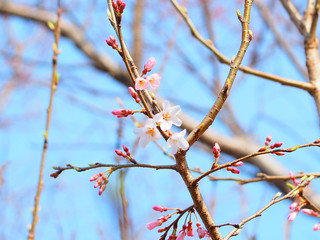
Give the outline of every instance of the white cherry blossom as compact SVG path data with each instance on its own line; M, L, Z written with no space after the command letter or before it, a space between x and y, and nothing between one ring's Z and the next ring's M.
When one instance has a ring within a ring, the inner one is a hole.
M154 118L155 122L160 123L160 126L161 130L165 131L169 130L172 126L173 125L177 126L181 126L182 122L177 116L180 112L181 110L180 106L171 106L169 102L168 101L164 101L163 104L163 110L155 115Z
M161 137L161 135L158 129L157 128L156 124L153 119L148 119L144 125L143 127L135 129L134 132L135 134L139 136L139 142L140 146L145 147L150 141L154 141L160 139Z
M180 147L182 150L186 150L189 148L189 144L184 137L186 133L186 129L184 129L184 130L178 133L173 133L169 138L167 141L167 146L171 148L171 154L175 154L178 150Z

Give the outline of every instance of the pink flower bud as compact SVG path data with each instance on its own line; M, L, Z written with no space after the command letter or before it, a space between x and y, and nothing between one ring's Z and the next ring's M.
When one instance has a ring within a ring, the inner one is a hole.
M115 1L117 2L112 2L112 5L114 10L116 14L121 15L123 12L126 6L126 4L120 0Z
M294 221L298 214L298 211L294 211L290 212L290 214L288 216L288 220L290 221Z
M296 179L292 171L289 171L289 175L291 179L294 183L296 185L298 185L300 182L296 180Z
M101 176L100 173L99 174L95 174L88 180L91 181L95 181Z
M160 226L162 223L157 220L158 221L156 221L149 223L146 224L148 229L151 230L155 228L156 227Z
M107 45L111 46L113 49L117 49L118 48L118 44L115 38L111 35L110 34L109 39L106 39L106 41Z
M238 167L243 165L244 163L241 161L240 161L236 163L231 166L235 166Z
M212 149L214 157L217 158L220 156L221 149L218 143L215 143Z
M168 208L161 206L157 205L152 207L153 210L161 212L169 210L168 209Z
M141 100L140 99L138 96L137 92L135 91L133 87L129 87L128 89L130 94L134 100L137 102L135 103L140 103Z
M155 58L152 57L148 59L146 65L145 63L144 68L142 72L144 74L145 74L151 71L154 66L155 66L156 62Z
M100 186L102 184L103 180L101 178L97 180L94 185L94 188L96 188Z
M313 230L316 231L320 230L320 223L316 223L313 227Z
M118 156L124 157L128 156L120 150L118 149L116 149L115 152Z
M135 81L135 89L138 90L144 90L149 86L149 82L146 79L142 77L138 77Z
M305 209L307 208L301 210L301 212L302 212L309 215L318 217L319 215L319 213L314 211L315 210L309 209Z
M273 154L280 156L282 156L286 154L283 152L274 152Z
M269 147L272 149L281 147L283 143L281 142L277 142L272 145Z
M289 209L291 209L292 210L297 208L299 204L296 202L292 202L294 203L290 204Z
M262 147L257 151L259 152L263 152L267 150L267 147L265 146L263 147Z
M99 193L98 191L99 195L102 195L103 192L106 188L106 184L102 184L99 189Z
M235 174L239 174L241 172L237 169L232 167L227 167L226 170L231 172Z
M269 144L272 140L272 136L270 135L266 137L265 146L268 146Z
M125 117L130 116L128 115L133 115L134 113L132 110L120 109L116 110L113 110L112 113L114 115L118 117L118 118Z
M187 236L191 236L191 237L195 235L193 233L192 222L190 221L188 222L187 231Z
M129 153L129 149L126 145L122 145L124 151L129 155L131 155L127 153Z

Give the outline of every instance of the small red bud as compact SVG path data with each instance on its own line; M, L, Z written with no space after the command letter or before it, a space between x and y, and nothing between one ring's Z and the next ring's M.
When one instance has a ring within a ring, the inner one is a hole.
M273 154L280 156L282 156L286 154L283 152L274 152Z
M277 142L270 146L271 149L276 148L277 148L281 147L283 143L281 142Z

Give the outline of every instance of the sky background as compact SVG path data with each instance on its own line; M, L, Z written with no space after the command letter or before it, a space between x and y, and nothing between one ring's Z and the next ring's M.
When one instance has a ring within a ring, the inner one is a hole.
M87 166L90 162L115 163L114 149L118 147L117 130L120 122L110 112L120 107L115 97L120 97L126 107L134 109L138 107L127 93L127 89L105 73L98 71L91 66L89 61L68 39L62 38L60 46L62 52L59 56L59 71L61 79L55 99L45 171L44 186L41 202L40 221L37 227L37 239L111 239L120 240L118 220L119 197L117 190L119 183L119 172L113 173L104 194L100 197L89 178L100 170L93 170L81 173L70 171L63 172L56 180L48 176L53 172L52 166L63 166L68 163L78 166ZM0 193L0 239L26 239L28 225L31 221L31 213L38 175L49 94L49 87L51 72L51 56L52 34L42 25L16 17L5 17L1 14L0 42L1 108L0 127L0 167L5 165ZM190 32L166 0L155 4L148 1L144 18L143 38L145 44L143 62L153 55L158 61L152 73L160 72L163 77L158 94L181 106L183 112L201 121L215 99L210 88L198 79L203 78L212 86L215 79L222 84L228 72L228 67L211 62L212 53L190 36ZM311 142L319 138L319 121L313 100L308 93L239 72L228 102L232 107L236 119L248 135L262 145L266 136L272 134L274 141L281 141L288 147ZM191 200L183 183L177 173L166 170L131 169L125 172L126 195L129 205L129 213L132 229L132 239L157 239L161 236L156 230L148 231L145 225L162 215L151 210L153 205L163 205L168 207L185 208L191 205ZM204 198L210 207L217 224L236 223L252 214L270 201L279 190L265 183L254 183L241 186L232 182L212 182L204 180L200 183ZM254 6L251 25L255 37L244 60L244 65L249 65L253 56L258 55L254 68L289 78L305 81L273 39ZM105 44L105 40L110 34L114 35L106 16L106 1L61 1L66 11L63 15L66 19L86 27L86 36L100 53L108 55L123 68L119 55ZM214 34L216 45L229 59L238 49L241 30L235 12L238 8L242 10L242 1L227 0L220 3L212 1ZM283 239L290 201L285 201L270 208L260 217L247 224L240 235L233 238L239 240L252 239L255 235L257 240ZM307 148L277 159L291 171L317 172L319 168L319 149ZM265 1L274 4L274 16L280 29L302 64L305 59L300 38L295 28L285 23L289 18L277 1ZM320 233L311 231L316 219L300 214L291 226L291 240L317 239ZM164 156L154 144L149 144L147 149L139 148L135 154L137 162L155 164L173 164L172 160ZM211 168L213 156L197 147L188 152L189 167ZM201 10L196 1L186 1L190 16L200 31L207 37ZM129 46L132 42L132 8L135 1L128 0L123 22L124 34ZM129 118L123 120L123 136L119 143L132 147L135 140L133 122ZM54 12L55 4L50 1L14 0L28 5L39 6ZM210 128L231 136L231 132L219 118ZM241 168L241 178L249 178L257 171L255 167L247 165ZM173 49L166 47L170 39L175 39ZM220 171L217 176L234 176L228 172ZM221 228L221 234L226 235L232 228ZM233 160L231 156L223 155L221 161ZM15 84L12 91L5 91L11 82ZM316 190L320 187L316 180L313 185ZM165 146L164 140L159 140L160 145ZM196 70L190 72L190 65Z

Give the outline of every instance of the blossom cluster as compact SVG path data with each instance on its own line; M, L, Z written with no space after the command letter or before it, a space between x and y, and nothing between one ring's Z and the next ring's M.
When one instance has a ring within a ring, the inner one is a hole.
M124 158L135 164L137 164L136 160L132 157L128 147L126 145L122 145L122 147L124 151L124 153L122 150L118 149L115 150L115 153L119 156Z
M181 111L180 106L173 106L167 101L163 101L163 109L151 118L147 119L140 128L135 129L134 132L139 138L139 142L140 146L145 147L147 146L149 142L159 140L162 136L159 130L165 132L170 136L167 140L167 145L171 150L171 154L175 154L179 149L186 150L189 148L189 144L184 137L185 137L186 133L185 129L179 132L175 133L171 131L172 126L181 126L182 122L178 115ZM144 76L152 70L156 63L156 59L152 57L147 60L142 71L142 75L135 80L135 89L129 86L129 92L132 97L138 104L141 101L136 91L137 90L144 90L150 87L153 89L159 88L161 76L156 73L149 76ZM126 117L138 112L144 112L142 111L136 111L124 109L120 109L116 110L112 110L112 114L117 116L118 118L122 117Z
M194 235L193 227L193 223L191 219L191 213L194 213L194 210L190 210L187 215L185 223L182 225L182 229L177 233L177 223L175 223L172 232L169 237L168 240L184 240L186 236L193 237ZM186 212L183 212L179 209L174 209L168 208L161 206L155 206L154 205L153 210L157 211L162 212L169 210L177 210L176 212L162 216L155 221L146 224L147 228L150 230L160 226L167 221L175 214L183 214ZM196 224L198 237L201 239L205 237L210 237L210 236L207 230L203 228L199 222L196 223ZM172 225L172 224L167 227L162 228L158 229L158 232L165 232L165 234L160 238L164 240L166 236ZM189 219L186 225L187 218ZM180 219L179 217L178 220Z
M99 191L98 192L100 196L106 188L107 183L109 182L107 177L105 176L103 172L99 172L101 173L95 174L91 177L89 181L95 181L94 188L95 188L99 187Z
M163 131L167 132L170 136L167 140L167 145L171 150L171 154L175 154L180 147L182 150L186 150L190 147L188 143L184 137L186 133L185 129L181 131L173 134L170 130L173 125L177 126L181 126L182 122L177 116L181 110L180 106L171 106L168 101L163 101L163 110L155 115L151 118L147 119L143 126L134 130L134 132L139 138L139 142L140 146L145 147L149 142L157 140L161 138L161 134L159 130L158 131L158 126Z

